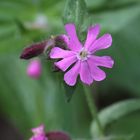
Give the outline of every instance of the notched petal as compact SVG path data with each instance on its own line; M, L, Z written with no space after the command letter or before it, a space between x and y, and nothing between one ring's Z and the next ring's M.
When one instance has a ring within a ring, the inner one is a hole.
M65 73L64 77L64 81L70 86L74 86L76 83L77 79L80 69L80 64L81 64L79 60L69 71Z
M54 47L54 49L53 47L50 53L50 58L55 59L63 58L73 56L75 53L72 51L62 49L58 47Z
M68 35L70 40L69 39L69 43L68 48L74 51L79 51L82 47L82 45L78 38L76 31L76 29L75 24L71 23L69 23L65 25L65 29Z
M55 65L60 69L63 71L65 71L74 63L75 63L77 59L76 56L70 56L72 57L68 57L61 60L57 62L55 62Z
M108 68L112 68L114 64L114 60L109 56L92 56L93 62L94 60L95 65L104 67Z
M91 75L91 74L88 63L86 62L88 61L85 61L81 62L80 74L80 78L82 82L88 85L92 84L93 80L92 76Z
M96 39L99 34L100 30L100 26L98 23L97 25L89 27L87 36L84 47L88 49Z
M95 41L89 49L91 52L95 52L99 50L109 48L112 44L112 36L109 34L104 34L104 35Z
M96 66L94 62L94 59L90 58L88 61L89 68L91 73L92 78L96 81L101 81L105 79L106 77L106 76L105 72Z

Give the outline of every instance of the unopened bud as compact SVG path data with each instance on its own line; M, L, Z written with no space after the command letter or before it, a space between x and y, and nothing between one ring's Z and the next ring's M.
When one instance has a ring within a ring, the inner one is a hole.
M48 139L49 140L71 140L71 139L67 133L59 131L54 132L56 131L52 132L48 132L46 135Z
M55 46L59 47L63 49L67 49L68 43L69 43L69 39L68 36L64 35L59 35L55 37Z
M28 47L24 49L20 57L22 59L28 59L38 56L43 53L44 50L47 43L47 41L43 41L45 42L37 43L33 44Z
M20 56L21 59L27 59L27 60L32 58L35 57L39 56L39 55L43 54L49 58L49 54L52 48L56 46L61 48L63 49L67 49L67 48L69 41L68 37L65 35L60 35L55 37L53 36L49 39L42 42L36 43L33 44L28 47L26 47L23 51Z
M42 70L42 68L40 60L36 59L37 60L31 60L27 68L27 75L32 78L37 79L40 77Z

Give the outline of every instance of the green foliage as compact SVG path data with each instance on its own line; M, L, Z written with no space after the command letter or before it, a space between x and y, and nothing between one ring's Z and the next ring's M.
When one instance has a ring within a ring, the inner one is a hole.
M64 1L58 2L60 1L56 2L55 0L48 2L42 0L32 1L24 0L26 1L20 0L12 0L14 1L6 0L1 0L0 3L0 53L20 51L23 47L33 42L34 41L41 41L47 37L49 34L49 36L54 33L57 33L58 28L58 26L60 30L60 19L61 18L57 19L60 12L60 8L59 3L61 3ZM43 30L39 29L38 30L34 29L29 29L25 26L27 22L28 23L33 23L39 14L45 15L48 20L46 29ZM25 31L22 31L24 27ZM51 9L56 9L54 10ZM10 43L10 48L9 46Z
M118 10L114 10L108 11L110 10L106 10L103 12L95 13L92 15L92 19L93 23L100 23L105 30L105 31L116 32L121 31L124 27L125 29L127 25L134 20L135 20L135 18L139 16L140 10L140 5L136 4L131 6L130 6L127 8L123 7L125 8L121 8Z
M140 67L139 63L140 57L140 41L139 36L140 32L139 28L140 22L140 4L139 0L119 0L115 1L111 0L86 0L86 4L84 0L66 0L66 6L64 5L65 1L51 0L50 1L44 0L0 0L0 74L1 72L0 81L0 108L2 113L5 114L6 118L19 128L22 133L27 137L29 136L29 131L31 127L35 127L41 123L45 123L48 130L59 129L67 131L75 138L89 138L89 128L91 117L87 108L83 91L79 84L78 84L77 88L72 90L67 87L64 89L62 86L63 82L61 77L57 74L50 71L50 64L48 61L43 62L43 70L44 72L41 80L37 81L32 80L26 76L26 72L27 62L19 60L19 56L23 48L24 47L36 41L40 41L46 39L52 35L60 34L64 33L64 28L60 18L63 15L64 24L71 22L76 23L78 34L83 42L86 35L86 30L89 25L98 23L101 24L101 34L107 32L111 32L113 37L113 44L110 50L105 50L100 54L111 55L115 60L115 65L113 70L105 70L108 74L106 80L97 85L103 96L107 92L106 99L110 96L110 89L114 86L121 91L128 90L130 95L136 98L140 96ZM136 111L140 108L139 100L132 100L120 102L108 107L99 113L100 118L107 134L112 136L105 138L108 140L128 140L132 138L132 140L138 140L140 137L138 134L140 128L138 127L140 114ZM38 14L40 13L47 17L47 28L43 30L39 29L38 30L30 29L25 26L25 23L34 21ZM97 137L98 133L94 121L92 124L92 135ZM65 92L68 100L74 92L76 93L70 103L66 103L64 99ZM113 89L113 95L117 98L120 93L114 95L115 89ZM135 138L135 131L137 136Z
M63 18L64 24L69 23L75 23L76 27L77 27L77 31L80 31L80 28L84 22L85 16L87 11L86 6L86 4L84 0L67 0L64 12Z
M132 21L128 24L120 31L114 34L113 39L114 37L114 44L112 50L110 50L110 52L116 61L115 67L111 73L112 73L111 77L112 81L107 81L106 85L107 84L113 84L122 87L127 90L138 96L140 95L140 85L139 87L140 82L139 77L140 77L139 72L140 69L139 64L139 54L140 50L139 46L140 42L139 38L140 30L138 30L138 27L140 23L140 18L136 16L135 20Z
M1 109L12 122L14 124L18 127L23 134L29 137L30 129L42 123L46 124L47 130L61 130L67 131L72 133L74 137L78 137L78 135L81 135L81 132L88 132L88 127L89 121L88 116L82 114L86 114L87 107L83 104L85 104L84 99L84 94L77 94L73 100L69 103L66 103L64 99L64 91L61 87L62 81L57 78L57 74L51 72L49 68L45 67L43 72L42 79L35 81L27 77L25 72L27 64L22 61L17 59L19 57L16 55L10 55L6 59L4 55L0 57L0 66L2 74L0 80L1 90L0 99ZM47 65L50 67L50 64L45 62L44 66ZM80 92L80 88L81 87L77 88L77 92ZM83 117L79 119L79 115ZM80 125L80 130L79 128Z
M111 123L112 123L117 120L118 120L122 117L132 113L138 110L140 110L140 99L130 99L132 100L128 100L117 103L106 108L99 113L99 118L102 125L104 129L105 132L107 128ZM98 136L100 133L98 129L98 126L96 126L96 122L93 121L91 129L92 136L96 138L97 137L98 139Z
M128 115L124 116L116 121L109 126L111 127L108 127L107 132L109 134L118 136L122 136L127 137L129 136L128 140L131 138L133 140L138 140L140 137L139 129L140 129L139 123L139 119L140 113L139 111L135 112L134 112Z

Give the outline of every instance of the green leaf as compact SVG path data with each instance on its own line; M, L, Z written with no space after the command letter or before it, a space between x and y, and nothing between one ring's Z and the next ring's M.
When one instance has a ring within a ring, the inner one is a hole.
M140 116L140 111L135 111L137 112L134 112L130 114L129 114L126 116L124 116L110 125L109 126L106 131L107 136L108 134L110 135L111 133L111 136L129 136L133 139L131 140L139 140L140 136L139 130L140 130L139 120Z
M109 135L111 136L106 136L100 139L101 138L96 138L92 140L132 140L133 136L134 135Z
M90 21L91 19L90 23L92 20L92 23L100 23L102 28L106 29L106 31L116 32L121 30L126 27L126 25L133 21L134 19L135 21L135 18L139 16L140 10L140 5L136 4L134 5L133 5L127 8L123 8L118 10L113 10L110 12L109 10L107 11L96 13L96 12L90 16Z
M112 136L105 137L102 139L100 140L132 140L133 136L134 135L116 135L118 136L114 135L110 135ZM99 140L99 139L98 138L98 140Z
M129 6L133 6L135 4L139 4L139 0L119 0L115 1L111 0L93 0L95 1L91 0L87 0L87 6L89 9L89 11L91 11L95 13L98 12L110 11L110 10L114 11L115 10L119 10L124 8L128 8Z
M129 99L131 100L123 101L122 101L118 103L116 103L106 108L99 113L99 115L98 115L103 128L104 128L104 132L105 131L108 125L109 125L120 118L131 113L135 111L140 110L140 99ZM96 138L100 134L98 129L98 125L97 127L95 120L94 122L93 120L91 128L91 132L92 136Z
M75 23L78 30L78 32L80 28L84 22L84 18L87 12L86 5L85 1L83 0L67 0L66 5L64 11L63 19L64 23L64 24L69 23Z

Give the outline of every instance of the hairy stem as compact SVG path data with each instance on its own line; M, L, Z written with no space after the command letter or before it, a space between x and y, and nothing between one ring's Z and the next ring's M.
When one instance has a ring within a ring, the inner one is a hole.
M96 108L92 94L89 88L90 87L88 87L84 85L83 86L84 90L88 105L90 111L93 118L93 120L94 118L96 123L97 123L98 128L100 132L100 136L103 137L104 135L103 129L97 114L97 108Z

